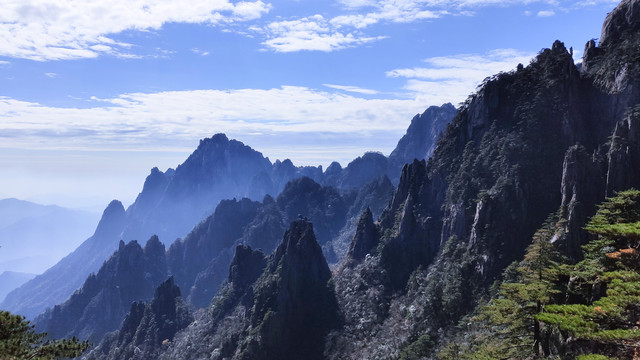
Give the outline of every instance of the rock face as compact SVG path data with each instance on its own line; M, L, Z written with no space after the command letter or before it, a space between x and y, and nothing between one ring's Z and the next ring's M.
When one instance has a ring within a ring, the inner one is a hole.
M39 331L46 332L54 338L58 338L75 336L96 343L108 332L117 329L127 313L132 302L150 299L156 286L162 282L167 276L167 270L164 245L155 236L148 240L144 249L135 240L127 244L120 242L119 249L103 265L97 273L89 276L82 287L70 297L67 301L48 310L34 320L34 324Z
M180 289L174 284L172 276L170 278L158 286L150 303L134 302L131 307L119 330L107 335L97 347L82 358L87 359L124 359L151 360L156 359L162 347L167 346L173 339L176 333L190 324L193 319L180 295Z
M119 236L122 232L124 227L126 214L123 205L114 199L104 211L101 219L93 235L89 238L73 252L64 258L57 264L41 275L37 276L19 288L10 293L1 304L1 308L32 318L39 314L48 307L65 301L83 282L91 272L96 272L118 245Z
M601 44L605 45L611 42L618 41L627 33L640 31L640 24L637 19L640 19L640 1L634 0L623 0L613 11L608 14L604 22L600 39Z
M195 359L206 357L213 359L323 359L324 338L329 330L338 326L340 320L334 292L329 282L331 273L316 240L311 223L305 220L298 220L293 222L273 255L266 261L261 253L244 246L237 247L228 280L214 300L209 311L183 331L178 334L170 347L160 357L167 360L178 357L185 359Z
M250 319L251 326L257 330L257 335L246 340L240 359L321 359L324 346L322 340L329 330L338 325L337 305L334 293L328 286L331 273L313 233L313 227L310 222L302 220L293 222L284 237L283 241L270 260L265 271L254 286L255 298Z
M555 242L574 258L587 239L581 228L607 193L638 185L638 136L635 121L640 96L637 92L637 74L625 56L618 57L622 44L610 36L602 48L594 47L588 68L580 74L562 43L557 40L550 49L543 50L529 66L490 78L461 108L442 136L428 163L416 161L404 168L392 200L376 225L380 240L375 251L354 266L340 267L334 278L339 303L346 317L345 326L332 334L328 343L330 359L397 358L401 349L421 337L435 344L423 354L430 357L445 333L461 317L473 309L479 299L508 264L521 257L532 236L549 215L561 211ZM639 18L627 23L639 23Z
M379 236L373 220L372 213L368 207L359 219L358 225L347 255L348 258L357 261L364 259L366 255L370 253L372 249L376 246L379 240Z

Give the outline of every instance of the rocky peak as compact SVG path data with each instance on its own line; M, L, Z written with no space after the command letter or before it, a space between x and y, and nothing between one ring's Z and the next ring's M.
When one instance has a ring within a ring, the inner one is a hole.
M104 210L93 237L110 237L109 234L116 235L113 233L118 233L122 231L125 222L126 214L125 210L121 202L117 200L112 200Z
M600 39L601 45L606 45L611 42L619 41L623 40L624 34L629 31L633 31L636 32L640 30L640 0L623 0L615 9L608 14L604 22Z
M266 264L266 259L263 253L257 250L252 250L248 245L238 245L230 265L229 270L228 282L233 284L234 287L241 289L245 288L254 282L262 272Z
M451 103L447 103L440 106L432 106L426 109L424 113L416 115L412 120L404 136L398 142L397 146L392 152L389 157L390 162L394 164L398 170L405 164L417 159L417 160L428 159L432 154L435 148L438 137L455 115L457 111Z
M389 209L391 213L395 213L405 202L409 196L416 197L418 196L420 189L426 179L427 173L426 163L424 159L420 160L414 159L412 163L406 164L403 167L398 186L394 195Z
M377 244L379 240L372 213L369 207L367 207L360 217L355 235L348 250L347 257L352 260L359 261L365 258Z
M255 301L252 309L251 320L252 326L260 332L257 337L248 339L242 359L264 360L271 359L322 359L323 347L323 339L329 330L338 324L338 309L333 288L328 286L331 273L313 232L313 225L304 219L293 222L285 234L283 241L272 256L266 269L255 285Z

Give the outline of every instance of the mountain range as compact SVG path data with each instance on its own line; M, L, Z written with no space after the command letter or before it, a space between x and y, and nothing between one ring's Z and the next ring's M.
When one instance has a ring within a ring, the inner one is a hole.
M581 65L575 65L571 52L558 40L542 51L526 66L488 78L457 110L450 103L416 116L391 156L368 152L343 168L336 162L327 168L295 167L289 160L273 163L248 147L221 134L202 141L194 153L175 170L152 170L136 202L126 210L115 200L106 210L94 235L59 264L10 294L1 307L34 316L36 329L58 336L77 336L94 341L95 347L83 356L88 359L411 359L436 358L451 340L465 338L464 324L471 324L485 303L501 296L495 289L506 282L543 226L550 229L549 243L571 264L582 259L581 247L592 239L584 227L606 198L640 185L640 0L624 0L606 17L599 43L587 41ZM575 358L579 354L605 350L610 356L627 358L627 352L613 348L599 348L587 340L576 342L567 330L549 331L545 342L534 346L550 358ZM604 259L636 253L635 248L618 250L610 247ZM593 316L616 312L615 307L600 307ZM602 285L593 284L588 293L602 294ZM63 291L56 290L73 275L73 282ZM149 241L135 242L131 235Z

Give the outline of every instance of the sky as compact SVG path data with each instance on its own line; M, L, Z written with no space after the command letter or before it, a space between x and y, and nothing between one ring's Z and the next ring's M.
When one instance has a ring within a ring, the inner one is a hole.
M344 165L366 151L379 151L388 155L408 126L412 117L432 105L463 102L485 77L528 63L538 52L558 39L574 49L574 57L578 63L586 41L600 36L602 21L618 2L607 0L329 0L325 1L293 0L236 1L222 0L3 0L0 9L0 198L10 197L77 208L103 209L112 198L132 204L151 168L176 168L197 146L200 139L222 132L241 141L273 160L289 158L297 165L327 165L335 160Z

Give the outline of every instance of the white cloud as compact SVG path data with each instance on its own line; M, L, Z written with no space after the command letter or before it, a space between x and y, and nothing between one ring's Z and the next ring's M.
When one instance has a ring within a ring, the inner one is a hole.
M555 11L551 10L542 10L537 13L537 17L551 17L555 15Z
M307 134L312 133L359 134L377 131L403 133L411 117L429 105L413 100L368 99L337 93L320 91L302 87L285 87L267 90L243 89L226 91L216 90L181 91L128 94L109 99L94 99L100 107L78 109L52 107L0 96L0 148L61 149L75 150L88 149L154 149L192 141L219 132L224 132L236 137L258 133L267 134Z
M48 78L53 78L57 77L57 74L56 73L48 72L44 74L46 75L44 76L50 77Z
M211 53L209 51L205 51L197 48L194 48L190 50L195 54L202 56L207 56Z
M356 32L341 32L321 15L316 15L299 19L275 22L268 24L265 30L268 38L262 43L267 47L279 52L291 52L307 50L310 51L321 51L328 52L364 44L382 39L382 37L368 37Z
M357 93L369 95L373 95L378 94L378 91L370 89L362 88L354 86L337 85L333 84L324 84L322 85L326 87L344 91Z
M115 41L111 36L126 30L141 30L158 29L167 23L205 23L214 25L256 19L270 10L271 5L260 1L247 1L233 3L228 0L191 0L188 6L181 2L166 0L145 1L139 0L113 0L108 2L77 0L9 0L4 2L0 8L0 56L31 59L37 61L96 57L102 54L125 54L130 45Z
M518 63L528 64L535 54L524 53L513 49L499 49L483 54L465 54L450 56L429 58L424 60L426 66L391 70L387 72L387 77L400 78L407 78L405 89L415 93L416 98L426 103L438 104L446 101L459 102L464 101L475 89L480 82L487 77L502 71L508 71L514 69Z

